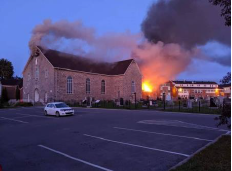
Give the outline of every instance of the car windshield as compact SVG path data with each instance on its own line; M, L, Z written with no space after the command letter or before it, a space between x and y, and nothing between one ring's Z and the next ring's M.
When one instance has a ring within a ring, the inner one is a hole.
M61 108L70 107L64 103L57 103L59 104L55 104L56 108Z

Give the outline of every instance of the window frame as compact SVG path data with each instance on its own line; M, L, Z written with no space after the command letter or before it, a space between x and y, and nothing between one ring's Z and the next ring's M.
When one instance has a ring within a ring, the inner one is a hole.
M45 73L45 78L48 78L48 70L46 68Z
M86 94L90 94L91 90L91 86L90 79L88 77L86 80Z
M136 93L136 90L135 81L132 81L131 84L131 93Z
M69 94L73 94L73 78L70 76L68 76L66 80L66 93Z
M105 80L102 80L101 83L101 94L105 94L106 92L106 84ZM103 90L104 90L104 91L103 92Z
M35 67L35 79L38 80L39 78L39 68L37 67Z

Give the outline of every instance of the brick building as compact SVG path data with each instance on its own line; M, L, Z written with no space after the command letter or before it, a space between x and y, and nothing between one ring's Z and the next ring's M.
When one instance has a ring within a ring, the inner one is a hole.
M19 99L22 99L23 97L23 80L19 78L19 79L12 78L10 79L4 79L0 80L0 97L4 88L5 90L6 88L8 99L11 100L15 100L16 98L17 88L19 92Z
M161 85L160 88L160 97L162 98L164 92L166 97L170 96L170 98L174 100L180 97L181 98L189 99L190 98L195 98L193 99L199 98L208 99L211 97L215 97L220 95L220 88L219 90L218 85L216 82L208 81L170 81L166 83Z
M80 102L84 100L90 101L95 100L131 100L133 103L136 91L138 101L141 97L141 92L142 76L139 68L136 62L132 59L111 63L106 63L94 62L89 59L49 49L45 49L38 46L36 49L34 54L30 56L23 71L23 77L24 93L23 91L24 100L28 101L37 102L64 101Z
M218 87L220 91L220 95L226 97L231 98L231 84L221 84L223 85L219 85L219 87Z

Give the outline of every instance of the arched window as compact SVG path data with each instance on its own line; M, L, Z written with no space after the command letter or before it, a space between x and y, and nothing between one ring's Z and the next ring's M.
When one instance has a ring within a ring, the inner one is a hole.
M131 91L132 93L136 92L135 86L135 82L133 81L132 80L132 84Z
M102 80L101 83L101 94L105 94L105 80Z
M67 79L67 94L72 94L73 91L72 90L73 87L72 86L73 82L72 84L72 78L70 75Z
M90 92L90 79L88 77L86 80L86 94L89 94Z

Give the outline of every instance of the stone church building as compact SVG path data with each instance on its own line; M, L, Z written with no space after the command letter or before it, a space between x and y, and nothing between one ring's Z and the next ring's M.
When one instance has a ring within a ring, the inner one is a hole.
M138 101L142 96L142 76L139 68L136 62L132 59L111 63L105 63L93 62L93 60L49 49L45 49L39 46L36 49L34 54L30 56L23 71L23 96L25 101L38 102L45 103L54 101L77 102L100 100L110 100L119 101L131 100L131 103L135 101L135 94Z

